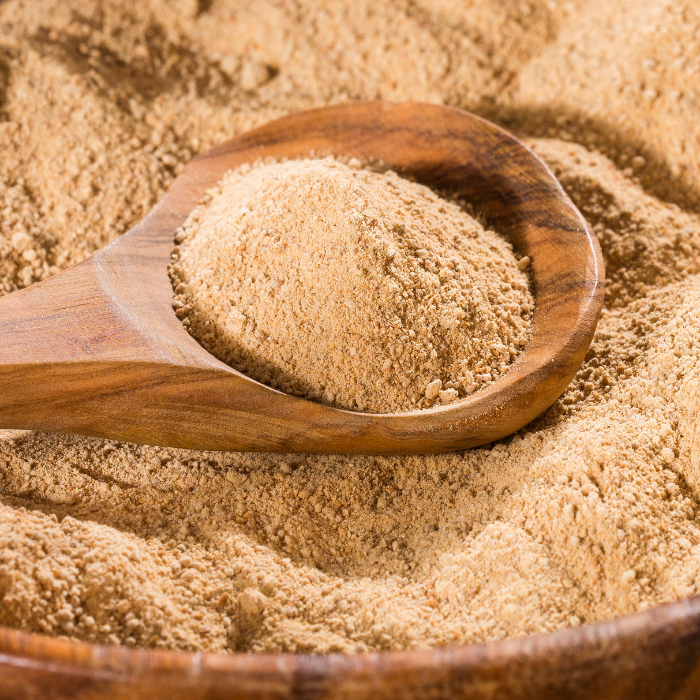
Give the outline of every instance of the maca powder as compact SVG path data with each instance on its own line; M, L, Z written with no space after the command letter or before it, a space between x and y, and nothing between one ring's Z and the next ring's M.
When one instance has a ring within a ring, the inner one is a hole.
M193 155L240 132L286 113L349 99L421 100L468 108L514 131L547 162L600 239L607 271L605 308L587 358L568 390L547 413L517 434L484 448L437 456L373 457L214 453L157 448L70 436L5 430L0 444L0 624L97 643L205 651L352 652L471 643L551 631L626 614L700 592L700 243L697 98L700 13L695 2L645 2L630 13L628 1L567 3L430 0L308 3L198 3L5 0L0 8L0 288L5 294L46 278L85 258L142 219Z
M266 384L303 397L343 408L381 412L405 411L450 403L488 385L506 371L528 340L533 301L525 272L529 258L516 259L509 243L454 204L390 171L375 173L329 159L257 164L230 172L190 216L176 236L179 245L170 272L175 293L174 308L190 333L218 358Z

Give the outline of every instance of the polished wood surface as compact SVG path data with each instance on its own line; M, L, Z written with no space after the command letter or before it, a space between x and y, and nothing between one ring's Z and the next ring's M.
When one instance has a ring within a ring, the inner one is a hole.
M484 444L507 435L531 421L559 397L579 367L588 349L602 304L605 274L598 242L547 167L519 141L491 123L457 109L424 104L371 102L327 107L278 120L232 140L193 160L143 222L84 262L58 276L0 299L0 427L84 434L139 443L201 449L394 454L440 452ZM311 153L377 158L425 183L463 195L530 260L536 305L530 342L508 373L486 389L447 406L414 413L375 415L339 410L285 394L255 382L214 358L187 334L171 307L172 289L166 272L175 231L205 192L229 169L258 158L307 156Z
M348 656L326 656L247 654L220 655L165 652L88 645L0 628L0 700L405 700L690 700L700 697L700 596L685 601L660 607L625 618L545 635L480 645L408 652L389 652Z

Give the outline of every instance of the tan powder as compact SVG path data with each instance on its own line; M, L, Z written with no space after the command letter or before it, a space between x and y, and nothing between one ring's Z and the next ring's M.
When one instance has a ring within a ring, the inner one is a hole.
M257 164L229 172L177 232L176 262L171 265L175 310L190 333L215 356L261 382L294 394L340 407L375 412L405 411L455 401L489 384L505 371L529 338L529 322L533 306L526 276L507 242L454 204L390 171L376 173L330 159Z
M0 9L0 283L5 293L61 270L113 239L144 216L192 154L287 112L350 99L424 100L468 108L514 130L548 162L600 238L609 278L604 313L586 361L565 395L539 421L496 445L457 454L407 458L201 453L38 433L6 432L0 441L0 624L100 643L211 651L356 651L477 642L554 630L621 615L700 592L700 220L693 208L700 192L697 103L700 86L698 3L643 0L632 14L627 1L396 0L223 2L92 0L6 0Z

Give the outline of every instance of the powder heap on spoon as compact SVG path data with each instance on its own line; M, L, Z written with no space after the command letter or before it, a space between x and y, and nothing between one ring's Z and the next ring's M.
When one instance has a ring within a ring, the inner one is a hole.
M423 185L406 180L392 171L376 172L353 159L348 162L327 158L249 164L226 174L178 231L170 273L175 293L173 306L189 333L217 358L259 381L283 391L342 408L382 413L421 409L469 395L503 375L528 340L533 300L528 288L527 258L517 259L509 243L469 214L464 203L448 201Z

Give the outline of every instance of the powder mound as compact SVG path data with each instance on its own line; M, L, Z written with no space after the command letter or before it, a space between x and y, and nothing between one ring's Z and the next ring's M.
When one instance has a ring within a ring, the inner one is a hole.
M347 164L330 159L264 162L230 171L193 212L176 236L177 247L170 270L175 292L173 306L191 335L216 357L257 380L284 391L339 407L374 412L405 411L453 401L486 386L506 371L528 339L533 302L524 269L528 260L518 262L509 243L453 203L393 172L372 172L353 160Z

